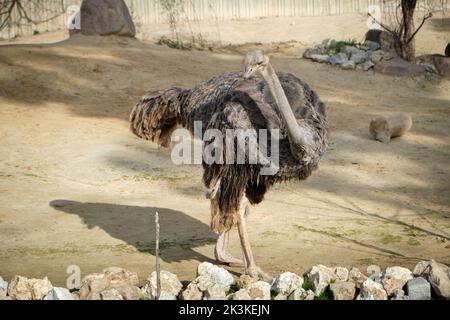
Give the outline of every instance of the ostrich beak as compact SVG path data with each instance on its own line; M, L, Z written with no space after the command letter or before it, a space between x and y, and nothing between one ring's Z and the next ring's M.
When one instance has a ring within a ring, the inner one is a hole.
M253 73L253 68L249 67L251 68L246 68L244 73L243 76L244 79L248 79L252 76L254 72Z

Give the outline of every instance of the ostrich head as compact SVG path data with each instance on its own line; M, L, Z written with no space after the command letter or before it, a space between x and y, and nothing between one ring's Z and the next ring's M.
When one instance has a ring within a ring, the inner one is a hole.
M269 59L264 53L262 50L254 50L247 53L244 60L245 71L243 76L246 80L257 73L261 73L267 67L269 63Z

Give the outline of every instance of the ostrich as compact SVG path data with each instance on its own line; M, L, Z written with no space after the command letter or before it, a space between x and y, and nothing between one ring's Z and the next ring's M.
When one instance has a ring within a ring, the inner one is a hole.
M307 179L316 168L327 147L328 133L325 105L314 91L303 81L291 74L275 72L267 56L260 49L247 53L244 60L245 72L230 72L212 78L189 90L178 88L149 93L132 110L130 118L132 132L140 138L156 142L167 148L172 133L179 126L186 128L194 135L194 122L201 121L203 125L202 130L215 129L224 132L229 129L279 130L279 156L278 171L272 175L261 175L261 164L208 164L203 160L203 182L208 190L207 195L211 202L211 229L220 235L214 250L216 261L225 264L244 264L245 273L253 277L265 279L270 278L255 263L246 227L246 217L249 212L249 206L262 202L265 194L272 185L293 179L302 180ZM244 255L244 261L235 258L228 252L229 232L236 226ZM204 141L206 146L214 142ZM226 153L227 149L224 145L222 153Z

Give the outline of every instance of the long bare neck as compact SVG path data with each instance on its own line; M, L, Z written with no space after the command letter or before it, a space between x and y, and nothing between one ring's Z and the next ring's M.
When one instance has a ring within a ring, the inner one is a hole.
M288 133L290 143L293 150L304 149L311 143L310 139L310 133L307 127L305 128L298 124L288 100L279 80L279 79L270 63L269 63L265 69L261 73L263 77L268 85L272 95L278 107L286 126Z

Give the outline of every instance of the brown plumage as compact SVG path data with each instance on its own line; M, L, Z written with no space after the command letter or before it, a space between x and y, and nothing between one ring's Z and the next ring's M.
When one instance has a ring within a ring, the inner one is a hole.
M225 133L225 129L280 129L280 144L279 148L280 158L278 173L272 176L260 175L261 165L244 164L240 165L216 164L210 165L203 163L204 171L203 180L206 187L211 191L219 180L220 184L211 199L212 229L219 232L228 230L235 226L239 218L238 212L241 198L245 195L253 205L259 203L264 199L264 195L273 184L293 179L306 179L316 169L320 158L327 148L327 126L325 105L306 83L291 74L277 73L280 82L298 123L308 128L312 132L314 148L298 150L299 154L293 154L285 127L272 94L266 82L258 77L243 78L243 72L230 72L210 79L189 90L174 88L164 91L154 92L147 95L134 107L130 117L132 132L140 137L166 146L174 129L179 125L185 127L193 134L195 121L202 121L204 131L208 129L217 129ZM224 140L224 158L226 159L226 149ZM212 142L205 141L206 146Z

